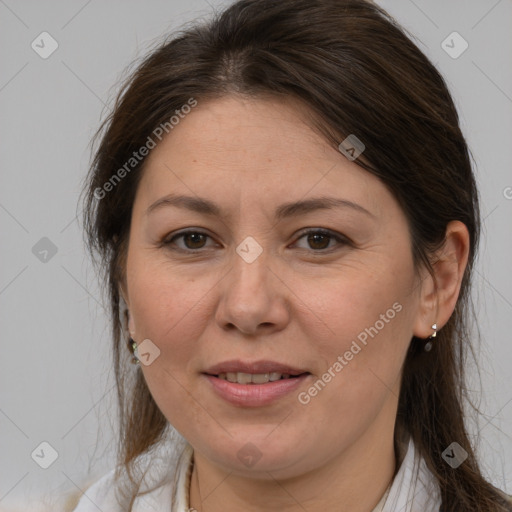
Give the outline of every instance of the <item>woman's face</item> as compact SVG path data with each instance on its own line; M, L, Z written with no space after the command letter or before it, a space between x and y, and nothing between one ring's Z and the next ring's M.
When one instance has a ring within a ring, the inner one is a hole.
M198 104L149 154L134 204L126 268L126 295L134 338L140 345L141 368L150 390L163 414L205 460L225 470L265 478L268 470L276 477L294 477L336 460L360 442L375 442L393 434L403 360L419 319L420 287L413 263L406 216L384 184L328 144L304 123L299 106L279 100L227 98ZM303 375L266 383L286 373L288 367ZM233 384L216 375L229 371Z

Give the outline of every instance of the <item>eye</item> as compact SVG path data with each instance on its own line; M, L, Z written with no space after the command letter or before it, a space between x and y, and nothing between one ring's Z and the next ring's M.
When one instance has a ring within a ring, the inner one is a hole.
M178 250L187 251L191 251L198 250L204 248L206 243L207 239L212 238L204 232L190 230L176 234L169 239L164 240L163 245L167 246L172 245L176 245ZM175 241L181 239L184 245L178 245Z
M347 238L325 229L311 229L302 233L298 240L305 238L310 248L317 252L329 252L337 246L335 245L341 246L350 244ZM333 245L330 245L333 240L337 243ZM308 247L304 248L308 250Z
M309 250L313 249L314 252L330 252L338 246L343 246L347 245L351 242L345 237L329 230L316 228L303 231L295 243L305 238L309 247L300 247L298 248ZM207 234L200 231L190 230L175 234L161 243L165 246L171 246L170 249L186 252L199 252L201 249L209 247L205 244L211 237ZM177 243L178 239L182 243Z

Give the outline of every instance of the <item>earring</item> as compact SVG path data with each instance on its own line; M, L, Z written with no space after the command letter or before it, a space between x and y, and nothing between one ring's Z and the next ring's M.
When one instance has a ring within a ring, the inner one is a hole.
M428 352L432 349L433 343L434 342L430 341L437 337L437 325L436 323L431 326L434 332L430 335L427 342L424 347L424 349L427 353Z
M133 355L133 357L131 361L132 364L140 364L140 361L138 357L137 345L135 341L130 337L129 340L129 344L131 347L131 351Z

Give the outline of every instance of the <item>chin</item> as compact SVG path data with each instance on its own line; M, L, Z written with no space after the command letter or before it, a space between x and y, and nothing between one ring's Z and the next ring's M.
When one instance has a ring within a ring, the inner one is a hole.
M261 426L257 435L251 436L247 433L243 435L224 438L217 443L211 437L196 446L213 463L221 467L226 471L253 478L269 479L269 471L274 477L287 478L296 476L306 469L300 467L308 457L306 452L297 452L297 446L303 446L301 439L288 436L270 440L267 436L271 430L264 429L262 434Z

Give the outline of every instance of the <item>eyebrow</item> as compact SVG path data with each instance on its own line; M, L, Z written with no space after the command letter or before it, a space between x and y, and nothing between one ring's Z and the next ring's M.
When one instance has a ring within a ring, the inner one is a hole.
M345 199L330 197L319 197L316 198L286 203L279 206L275 212L275 219L280 220L306 214L314 211L338 208L349 208L376 219L375 215L360 205L351 201ZM220 206L213 202L205 198L182 195L170 194L159 199L149 206L145 213L147 215L161 208L171 206L185 209L209 216L222 216L222 210Z

